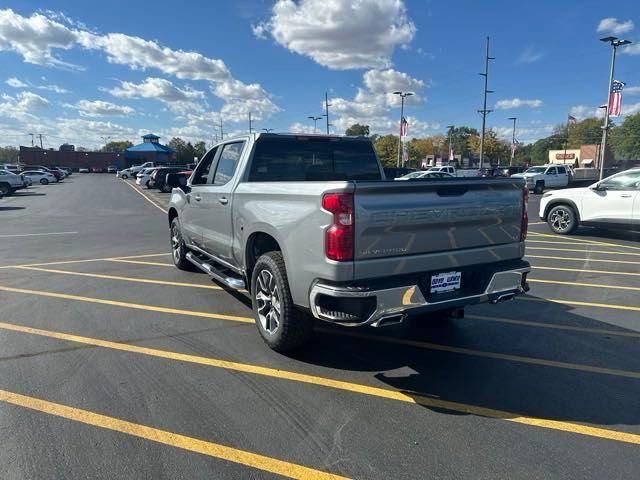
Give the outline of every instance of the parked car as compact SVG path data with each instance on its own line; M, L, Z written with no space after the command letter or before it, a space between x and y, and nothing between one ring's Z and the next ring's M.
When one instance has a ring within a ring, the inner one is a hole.
M117 171L117 167L115 165L111 165L107 167L107 173L116 173Z
M170 173L176 173L184 170L184 166L177 166L175 167L160 167L153 171L151 175L148 183L150 188L156 188L163 192L167 193L170 192L172 187L166 184L166 175Z
M63 171L66 175L67 176L71 176L73 171L71 167L59 166L54 167L56 168Z
M445 165L443 166L438 166L430 167L427 171L436 172L444 172L457 177L468 177L485 176L489 175L482 175L482 172L478 169L459 169L454 166L450 165Z
M56 182L59 181L64 178L64 174L56 169L53 169L50 167L39 165L27 165L29 166L25 166L25 170L30 171L43 171L51 174L55 176L56 180Z
M17 190L25 188L28 186L28 182L22 174L16 174L4 169L0 169L0 193L3 196L7 196L11 194Z
M135 179L136 174L147 168L155 167L153 162L146 162L140 165L130 167L119 172L117 172L117 176L121 178L126 179L130 177L134 177Z
M500 167L498 168L498 172L499 172L497 176L510 177L515 174L519 174L525 172L526 168L522 166L510 166L506 167Z
M438 311L457 317L465 306L485 302L498 303L527 291L528 262L522 260L527 229L527 192L522 179L451 179L434 190L432 182L386 181L370 140L356 137L253 134L220 142L205 154L185 186L174 183L168 213L173 260L178 269L196 267L230 289L248 289L257 327L267 346L280 351L298 348L309 340L315 320L346 326L383 326L401 323L407 315ZM478 234L478 225L482 225L483 235Z
M150 188L149 184L151 177L152 173L158 168L156 167L152 167L150 168L146 168L138 173L136 176L136 184L141 186L145 186L146 188Z
M393 179L398 178L412 172L417 170L408 168L400 167L384 167L383 171L387 179Z
M31 179L32 182L38 182L41 184L46 185L52 182L56 182L58 181L54 174L40 170L28 170L23 172L22 171L22 175Z
M568 186L570 181L569 169L564 165L558 165L550 164L548 165L531 167L522 173L512 175L511 178L521 178L525 179L527 187L535 193L540 195L547 187L555 188Z
M90 169L87 167L80 167L78 170L79 173L90 173Z
M19 174L20 170L20 165L16 164L0 164L0 170L6 170L10 172L15 174Z
M416 171L395 179L396 180L417 180L421 179L444 178L453 178L454 176L450 174L445 172L435 171Z
M542 220L548 223L549 227L554 233L563 234L570 234L580 225L613 228L629 229L640 227L640 168L634 168L609 177L586 188L576 188L559 190L545 193L542 198L540 205L539 215Z

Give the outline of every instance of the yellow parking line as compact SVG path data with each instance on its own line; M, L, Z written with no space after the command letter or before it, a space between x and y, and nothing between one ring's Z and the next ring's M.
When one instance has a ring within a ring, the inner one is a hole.
M149 305L123 302L90 297L50 292L0 286L0 291L28 294L70 300L114 306L149 311L173 314L232 321L246 323L254 323L253 318L237 316L218 314L206 312L178 309Z
M526 258L546 259L566 261L576 261L584 263L598 262L602 262L612 264L627 264L636 265L640 264L640 262L634 261L615 260L603 259L586 258L564 257L553 256L531 255L526 254Z
M0 390L0 401L32 410L100 428L117 432L188 451L194 452L290 478L304 480L308 479L331 480L346 479L344 477L266 456L195 438L108 416L90 411L4 390Z
M538 283L551 284L573 286L583 287L600 288L635 291L640 291L640 287L607 285L582 282L560 281L555 280L527 278L528 281L532 283Z
M36 267L16 267L17 269L38 271L56 274L62 274L74 276L80 276L94 278L114 280L138 283L153 284L169 286L187 287L196 288L218 290L222 290L221 287L214 285L207 285L191 283L158 280L133 277L127 277L111 275L69 271L53 269L48 269Z
M164 213L168 213L168 211L159 205L152 199L141 191L136 187L128 182L124 180L122 180L124 183L130 187L144 198L150 203Z
M510 412L444 400L417 394L410 394L386 388L376 387L295 372L223 360L143 347L124 343L114 342L0 322L0 328L13 331L37 335L106 348L225 369L325 387L355 393L442 409L509 421L522 424L633 444L640 444L640 435L560 421L525 416Z
M109 259L104 259L105 261L122 263L126 263L142 265L147 265L167 267L171 267L175 268L175 264L167 263L153 262L143 261L131 260L119 258L113 258Z
M531 267L535 270L543 270L558 271L567 272L590 273L613 275L640 276L640 273L630 272L623 272L609 271L588 269L584 269L562 268L554 267L538 266L536 265Z
M528 225L545 225L548 223L544 222L529 222Z
M337 331L333 329L318 328L317 331L328 333L335 335L394 344L409 346L423 349L446 352L479 357L503 360L521 363L595 373L632 378L640 379L640 372L614 369L542 359L537 358L483 351L468 348L437 344L416 340L375 335L350 330L346 330Z
M589 244L579 243L581 242L563 241L541 240L533 240L527 239L526 242L527 244L532 243L548 244L563 245L575 245L587 247L589 246ZM579 250L582 251L584 250Z
M562 252L578 252L588 254L600 254L615 255L636 256L640 256L640 253L630 252L618 252L595 250L575 249L563 248L537 247L527 247L527 250L538 250Z
M544 298L536 298L520 296L521 297L516 297L520 300L538 302L550 302L567 305L584 306L598 308L610 309L628 311L640 312L640 307L636 306L631 306L611 304L598 303L577 301L573 300L558 299Z
M592 245L597 245L614 247L627 248L636 250L640 250L640 247L623 244L582 239L574 236L568 237L558 235L550 234L545 234L537 232L529 232L531 235L545 237L549 237L554 238L559 240L565 238L569 241L579 242Z
M71 260L37 263L13 265L0 266L0 269L7 269L19 267L29 267L44 266L55 265L72 264L96 262L100 261L117 260L141 258L164 256L171 255L171 253L155 253L153 254L149 254L114 257L107 257L87 259Z
M596 328L581 327L568 325L546 323L512 319L471 314L465 314L465 318L476 320L496 322L508 324L520 325L537 328L545 328L578 332L591 333L608 336L615 336L636 337L640 338L640 332L629 332L625 331Z

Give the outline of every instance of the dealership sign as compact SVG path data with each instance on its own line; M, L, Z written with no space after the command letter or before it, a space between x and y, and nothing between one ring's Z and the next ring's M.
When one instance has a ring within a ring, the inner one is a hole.
M576 158L575 153L556 153L555 158L556 156L556 160L561 160L574 159Z

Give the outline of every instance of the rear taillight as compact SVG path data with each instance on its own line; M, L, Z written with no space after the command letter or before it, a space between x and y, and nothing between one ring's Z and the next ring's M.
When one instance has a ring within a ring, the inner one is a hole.
M354 216L353 193L330 193L324 195L322 199L322 207L333 214L332 224L328 228L325 233L325 253L327 258L337 261L349 261L353 260L354 252Z
M520 241L525 241L527 236L528 226L528 203L529 191L527 187L525 186L522 193L523 199L523 208L521 222L521 228Z

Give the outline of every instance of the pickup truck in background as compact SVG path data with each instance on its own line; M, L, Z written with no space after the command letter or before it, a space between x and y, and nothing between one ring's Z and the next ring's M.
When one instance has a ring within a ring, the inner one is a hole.
M498 303L528 290L526 278L531 266L523 260L527 227L527 192L522 179L442 178L417 182L387 181L370 141L361 137L268 134L262 133L224 140L206 153L187 182L167 180L173 188L168 213L173 260L178 269L198 268L230 289L248 289L258 330L266 343L275 350L286 351L306 344L317 320L348 326L383 326L399 323L409 316L440 310L459 317L465 306L486 302Z
M456 167L448 165L450 166L437 166L431 167L426 171L435 172L442 172L447 173L453 176L460 177L476 177L481 176L479 169L457 169Z
M0 169L0 196L7 196L11 194L20 189L27 188L28 182L23 175L14 173L4 169Z
M571 170L565 165L551 165L536 166L528 169L522 173L512 175L511 178L521 178L525 180L528 189L533 190L534 193L541 194L547 188L563 188L568 186L570 182L570 178Z

